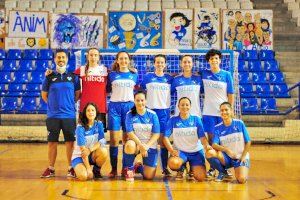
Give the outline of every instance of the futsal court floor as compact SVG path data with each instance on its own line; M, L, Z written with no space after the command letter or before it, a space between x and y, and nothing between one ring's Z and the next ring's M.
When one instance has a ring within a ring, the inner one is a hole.
M60 143L56 165L56 178L42 179L39 177L43 171L47 166L47 144L22 144L0 143L0 200L12 199L16 200L53 199L64 199L87 200L91 199L150 200L191 200L195 199L208 200L268 200L282 199L287 200L291 199L300 200L300 145L253 145L250 152L251 162L249 179L246 184L239 184L234 180L220 183L212 181L201 182L181 181L175 181L175 177L168 179L163 179L160 168L157 171L156 178L152 181L144 181L138 174L134 182L127 182L118 177L118 179L108 179L107 176L110 170L109 160L106 162L101 171L104 176L102 180L82 182L72 179L66 179L67 166L64 145ZM119 156L119 173L121 168L121 156ZM119 149L119 155L121 152L121 145Z

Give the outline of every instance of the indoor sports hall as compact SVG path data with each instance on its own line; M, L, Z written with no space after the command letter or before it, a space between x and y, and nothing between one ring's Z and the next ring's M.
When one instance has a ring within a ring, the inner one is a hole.
M139 199L180 200L186 198L193 199L248 200L299 199L300 193L300 50L300 0L0 0L0 199L74 199L79 200L102 199ZM214 62L207 55L212 48L220 51L218 70L228 74L232 81L226 85L225 100L218 102L217 108L219 121L210 127L214 134L210 141L207 121L203 120L203 115L214 106L212 102L221 97L213 93L224 86L224 80L217 75L217 80L204 82L214 74ZM179 125L182 121L172 124L172 119L184 116L184 112L199 119L195 134L197 147L201 146L204 160L201 166L204 170L203 179L197 177L199 166L185 150L185 138L192 132L180 132L192 127L191 122L186 129ZM163 77L168 77L171 81L149 86L144 82L162 66ZM136 117L142 109L154 116L150 126L148 118L136 125ZM159 102L164 103L169 113L167 120L162 119L159 108L150 107ZM170 159L175 157L187 162L174 171ZM210 149L217 152L218 165L211 161L207 154ZM233 124L231 131L226 124L228 119L242 123L244 128L240 131L239 126ZM180 105L182 97L188 98L190 103L187 112ZM188 68L190 77L197 77L190 83L182 83ZM196 95L200 114L192 114ZM96 115L91 121L88 107L94 107ZM128 140L134 142L134 152L129 154ZM178 84L183 84L182 88L173 85L176 78L182 76ZM247 172L243 180L239 179L241 168ZM166 102L160 95L167 90L169 95ZM147 176L149 168L154 168L152 179ZM227 100L227 111L218 105ZM241 152L240 158L232 156L235 150ZM148 161L152 158L152 146L155 150L154 161ZM93 70L93 63L102 71ZM142 172L137 163L144 163ZM130 75L122 77L123 69ZM150 89L162 91L150 94ZM139 97L148 103L138 103ZM158 65L157 57L162 58L162 63ZM118 109L122 110L122 115L115 114ZM139 132L146 133L141 138Z

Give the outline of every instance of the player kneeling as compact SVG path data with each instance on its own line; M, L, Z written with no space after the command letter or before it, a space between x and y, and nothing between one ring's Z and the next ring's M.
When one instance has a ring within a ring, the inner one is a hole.
M125 144L124 151L123 167L124 166L123 174L125 177L126 181L134 181L134 174L137 172L142 174L144 179L153 179L155 175L156 171L158 155L157 146L157 142L159 138L160 134L160 127L158 118L155 112L151 110L146 108L146 94L142 91L138 91L134 96L134 107L126 114L125 127L126 132L129 139ZM141 153L143 160L143 166L140 162L133 166L134 160L138 153Z
M214 135L212 147L215 149L213 150L209 150L206 155L207 159L212 166L219 171L219 174L215 180L219 182L227 178L225 169L229 168L234 167L235 175L236 178L239 183L244 183L247 181L249 168L250 164L249 151L251 143L249 135L243 121L237 119L233 119L233 113L232 108L230 103L225 102L220 105L220 110L221 114L222 122L216 125L214 131Z
M204 150L207 151L213 149L209 145L204 133L202 122L200 117L190 115L191 104L191 100L187 97L183 97L178 101L179 115L171 118L168 122L164 137L164 142L166 147L172 156L168 159L168 164L171 170L179 171L184 163L189 162L195 179L198 181L202 181L206 178L205 159L205 155ZM174 145L176 149L174 149L170 142L169 138L173 133L173 139Z
M80 125L77 126L76 131L76 140L72 157L72 167L74 168L76 176L79 180L84 181L94 178L102 178L100 171L101 167L105 162L108 156L108 153L105 147L106 142L104 136L104 130L102 122L96 120L98 112L97 106L93 103L87 103L83 110L82 115L80 118Z

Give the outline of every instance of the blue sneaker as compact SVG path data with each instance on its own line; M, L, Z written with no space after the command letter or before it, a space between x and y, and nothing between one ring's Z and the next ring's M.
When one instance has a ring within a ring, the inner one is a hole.
M227 174L221 173L219 173L217 177L215 179L216 182L222 182L224 179L226 175Z
M225 180L231 180L232 176L231 178L228 174L220 173L219 173L217 177L216 177L214 181L219 182L221 182Z

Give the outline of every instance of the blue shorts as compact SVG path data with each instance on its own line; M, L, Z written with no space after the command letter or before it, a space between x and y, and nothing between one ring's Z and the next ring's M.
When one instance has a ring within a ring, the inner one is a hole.
M110 102L108 108L108 130L115 131L119 131L121 128L122 126L122 129L125 133L125 122L126 114L134 105L134 103L132 102Z
M202 118L203 123L204 131L210 134L213 134L215 125L216 125L222 122L222 118L218 116L213 116L203 115Z
M244 166L248 168L250 167L250 160L248 159L246 159L245 163L243 163L239 160L237 159L233 159L228 156L225 152L222 152L224 157L225 162L225 166L226 170L228 168L234 167L235 168L242 166Z
M82 157L78 157L76 158L71 161L71 165L74 169L76 166L77 165L81 163L83 163L83 161ZM89 161L89 164L92 165L96 165L96 164L92 159L92 152L88 157Z
M160 128L161 133L165 133L166 126L168 121L170 118L170 109L151 109L155 112L156 112L157 115L159 120Z
M147 166L156 168L157 167L158 157L158 150L156 149L149 148L147 152L148 152L148 157L143 157L143 165L146 165Z
M205 166L205 157L203 149L201 150L200 151L191 153L187 152L179 151L179 157L185 162L183 163L188 162L189 162L191 166Z

